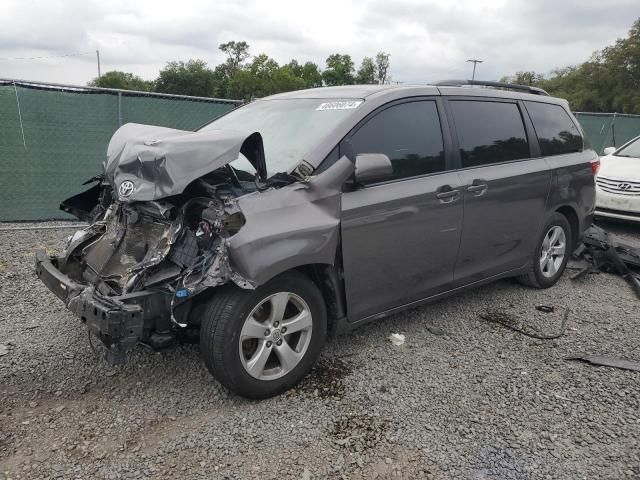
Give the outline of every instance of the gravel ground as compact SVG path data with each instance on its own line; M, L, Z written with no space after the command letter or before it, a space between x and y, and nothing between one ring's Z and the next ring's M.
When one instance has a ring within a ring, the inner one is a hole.
M601 273L573 282L565 276L554 288L544 291L530 290L511 281L502 281L368 325L352 333L329 341L317 367L299 387L277 398L256 402L229 395L205 370L196 347L186 346L162 355L136 348L125 366L110 367L89 346L86 330L31 273L35 249L59 250L70 230L0 232L0 343L9 348L6 354L0 345L0 478L291 478L295 479L336 478L575 479L640 478L640 373L565 361L564 357L582 352L640 359L639 302L621 278ZM558 330L563 312L562 307L571 308L566 334L557 340L535 340L479 317L488 311L510 314L520 327L549 334ZM640 227L606 225L631 240L640 241ZM399 348L386 338L395 332L406 334L407 342ZM533 308L540 303L556 305L555 313L542 313Z

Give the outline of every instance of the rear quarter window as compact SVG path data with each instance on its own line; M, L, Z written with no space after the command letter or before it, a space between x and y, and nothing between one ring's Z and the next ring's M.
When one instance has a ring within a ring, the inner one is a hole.
M558 155L582 151L584 147L583 139L577 127L563 107L558 105L526 101L525 104L535 129L541 150L542 156L549 156Z

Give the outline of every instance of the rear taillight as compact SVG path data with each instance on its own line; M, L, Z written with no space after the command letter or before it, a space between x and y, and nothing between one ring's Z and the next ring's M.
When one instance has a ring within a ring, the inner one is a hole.
M591 167L592 173L594 176L597 175L598 172L600 168L600 160L601 159L597 158L591 161Z

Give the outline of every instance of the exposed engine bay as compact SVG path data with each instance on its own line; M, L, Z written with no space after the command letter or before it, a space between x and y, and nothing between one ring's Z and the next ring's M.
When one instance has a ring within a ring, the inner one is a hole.
M244 218L234 201L238 196L257 190L253 181L237 181L237 185L232 185L223 173L214 173L197 180L181 195L157 201L126 203L115 201L108 203L112 189L107 185L103 186L101 201L91 214L97 220L86 230L77 232L71 240L65 252L65 262L68 275L76 281L92 283L100 294L108 296L125 294L152 287L165 289L173 293L182 288L190 290L213 286L232 280L241 288L253 288L250 282L233 273L229 267L225 240L237 232L244 224Z

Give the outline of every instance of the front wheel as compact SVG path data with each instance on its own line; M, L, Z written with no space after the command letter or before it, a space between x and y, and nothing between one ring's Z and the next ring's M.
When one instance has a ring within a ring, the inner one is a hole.
M252 291L229 285L219 290L210 301L202 319L200 338L201 351L207 368L225 387L238 394L250 398L264 398L276 395L290 388L302 379L311 368L318 356L326 336L326 311L322 295L313 282L299 272L288 272L277 277Z
M569 223L564 215L556 212L546 224L541 237L538 241L533 255L531 272L518 278L521 283L536 288L548 288L554 285L558 281L565 269L568 259L571 254L572 238L572 233Z

